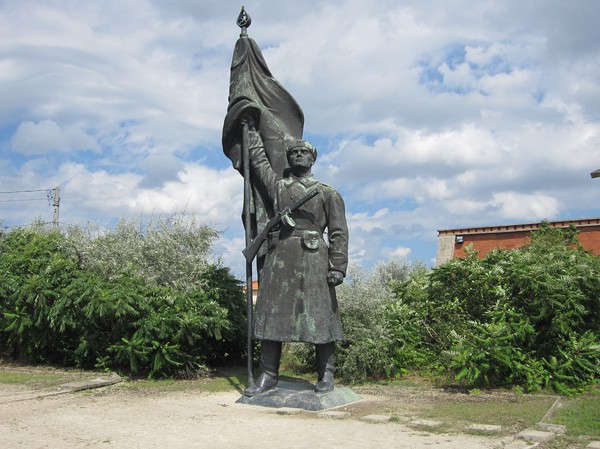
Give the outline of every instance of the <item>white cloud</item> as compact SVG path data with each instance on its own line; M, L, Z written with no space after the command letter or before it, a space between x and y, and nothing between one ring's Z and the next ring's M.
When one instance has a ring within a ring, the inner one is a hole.
M554 218L558 215L559 207L559 202L554 198L548 195L542 194L522 194L515 192L501 192L494 195L493 199L489 204L500 209L500 216L505 217L510 220L513 219L523 219L528 218L533 221Z
M99 214L118 217L124 214L140 212L129 208L130 197L134 195L141 180L141 176L131 173L112 174L104 170L91 171L84 165L80 163L64 163L53 178L56 183L61 185L62 194L65 213L62 215L66 222L71 222L71 216L76 222L85 217L85 214L94 211Z
M183 166L182 162L172 154L151 154L142 161L140 165L145 170L146 174L142 186L148 188L159 187L170 181L178 181L178 175Z
M386 256L385 260L398 259L396 258L404 259L408 257L411 253L411 249L410 248L399 246L401 247L394 248L384 251L384 253Z
M90 220L101 220L103 216L115 218L145 214L182 212L196 216L198 220L222 230L241 227L242 181L238 173L231 169L215 170L199 164L189 163L183 166L178 181L167 182L161 187L146 188L142 186L143 176L129 172L111 173L105 170L91 170L81 163L63 163L52 176L39 180L41 186L50 188L59 185L61 189L61 220L65 223L84 223ZM18 174L19 179L35 174L36 166L29 165ZM25 221L29 221L35 217L30 217ZM45 207L40 210L45 213Z
M142 152L152 149L164 151L189 148L218 136L227 94L227 78L216 73L228 73L229 57L223 55L218 58L205 59L189 46L201 32L199 23L190 18L179 17L168 20L161 17L160 11L145 1L128 2L88 2L85 7L69 8L39 4L30 8L20 8L16 4L0 15L0 27L9 35L2 53L10 70L4 72L2 87L3 106L0 110L0 117L10 118L8 111L17 111L17 117L36 122L52 121L65 128L75 126L88 134L93 131L99 142L109 141L119 128L124 128L119 143ZM206 64L201 71L196 69L197 64ZM224 92L220 98L214 94L217 90Z
M367 263L395 255L431 260L435 255L436 228L597 215L597 183L590 181L589 172L600 167L600 58L597 2L578 2L576 8L559 0L532 0L522 5L506 0L431 2L383 0L374 5L360 0L309 1L246 5L254 23L248 31L261 47L274 76L295 96L306 114L305 134L320 148L315 174L341 192L346 202L351 230L350 245L354 259ZM93 0L75 5L69 0L21 2L10 0L0 5L0 148L2 155L0 183L14 189L62 187L61 215L66 222L184 208L227 230L219 247L235 260L240 237L241 177L231 169L220 149L221 127L227 104L229 65L239 30L235 23L240 6L206 0L142 1ZM41 202L18 208L0 202L1 218L19 224L49 212L43 193Z
M532 221L556 218L560 210L560 204L557 199L549 195L537 193L527 194L507 191L503 192L494 193L491 197L484 200L460 199L454 199L446 203L445 206L448 213L456 215L473 216L487 216L491 220L495 220L497 223L489 223L490 225L495 224L500 224L500 221Z
M356 181L370 180L369 187L389 193L395 190L401 194L408 189L414 192L421 191L422 187L413 183L418 178L425 178L432 174L442 177L452 176L465 170L495 166L505 160L506 155L501 143L491 132L471 123L466 123L457 129L443 129L433 133L418 129L400 129L393 138L387 137L379 139L370 144L356 140L345 142L338 152L323 156L318 163L326 165L326 172L321 174L336 185L350 184L356 189ZM442 183L435 181L438 191ZM319 174L321 169L317 168Z
M228 226L240 219L242 206L243 188L242 178L233 169L219 170L214 170L200 164L188 163L179 175L180 182L167 182L161 189L143 189L138 191L136 195L130 197L129 206L132 211L140 210L145 212L158 211L167 212L175 210L196 214L205 222L220 228Z
M79 128L72 125L61 128L58 124L51 120L45 120L38 123L34 123L30 121L24 121L18 127L11 141L11 149L16 152L32 155L44 154L51 152L62 152L88 150L99 152L100 148L96 141Z

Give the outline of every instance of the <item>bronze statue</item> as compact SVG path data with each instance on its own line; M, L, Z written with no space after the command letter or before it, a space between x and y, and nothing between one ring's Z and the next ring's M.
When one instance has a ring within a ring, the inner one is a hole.
M335 342L344 339L336 297L335 286L342 283L347 267L348 230L346 222L344 202L338 192L314 178L311 169L317 157L317 149L304 140L291 141L286 151L291 173L286 177L277 176L267 159L260 135L250 119L249 148L253 178L269 204L276 210L281 210L302 198L311 190L317 189L320 193L282 220L279 228L269 234L267 245L268 249L259 282L259 288L254 318L254 338L262 341L261 352L261 365L262 373L254 386L249 386L245 391L246 395L253 396L274 387L277 383L282 342L307 342L315 344L318 375L315 391L326 392L334 389L335 357ZM326 229L328 242L323 239Z
M326 392L334 390L335 356L335 342L344 339L336 297L335 287L343 282L348 262L348 232L343 199L333 188L316 180L312 174L312 166L317 158L317 149L302 138L303 113L293 97L273 78L257 45L246 33L251 19L243 9L237 23L243 29L236 44L232 62L229 104L223 130L223 149L235 167L243 174L245 182L244 209L244 224L246 231L247 286L251 285L253 260L256 255L259 283L259 290L254 311L248 293L249 339L248 385L243 394L254 397L277 386L282 342L306 342L315 344L318 374L315 392ZM261 340L261 374L255 384L251 364L252 339Z

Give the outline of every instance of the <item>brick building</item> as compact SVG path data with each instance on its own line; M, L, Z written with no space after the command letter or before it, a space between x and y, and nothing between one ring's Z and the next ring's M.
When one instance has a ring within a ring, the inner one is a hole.
M436 261L436 266L454 258L465 257L467 248L471 243L481 257L485 256L490 250L497 248L514 249L525 245L532 231L539 228L540 223L521 224L438 230L438 245ZM591 218L548 222L552 227L568 228L572 223L578 229L578 240L584 249L592 251L593 254L600 255L600 218Z

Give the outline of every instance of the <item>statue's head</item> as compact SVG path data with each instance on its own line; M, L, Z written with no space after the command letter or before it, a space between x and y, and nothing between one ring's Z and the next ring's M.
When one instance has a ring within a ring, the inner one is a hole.
M299 149L306 149L312 157L313 164L317 158L317 149L309 142L305 140L298 139L290 143L287 148L286 155L291 166L290 157L293 151Z

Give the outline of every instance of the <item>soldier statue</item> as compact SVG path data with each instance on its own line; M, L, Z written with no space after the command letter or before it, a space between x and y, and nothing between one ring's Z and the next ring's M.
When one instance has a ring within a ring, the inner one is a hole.
M332 391L334 387L336 341L344 340L335 288L343 282L348 264L348 232L343 199L337 191L312 176L312 167L317 158L317 149L304 139L288 142L286 154L289 169L285 176L278 175L273 169L265 152L262 135L255 129L253 117L245 115L241 121L248 129L249 155L252 178L263 199L273 212L284 210L314 189L319 190L317 194L294 211L284 216L279 225L268 234L267 250L260 276L254 316L253 338L261 341L260 360L261 373L254 385L249 385L243 393L247 396L255 396L277 386L282 346L282 342L307 342L315 345L318 376L314 391L321 393Z

